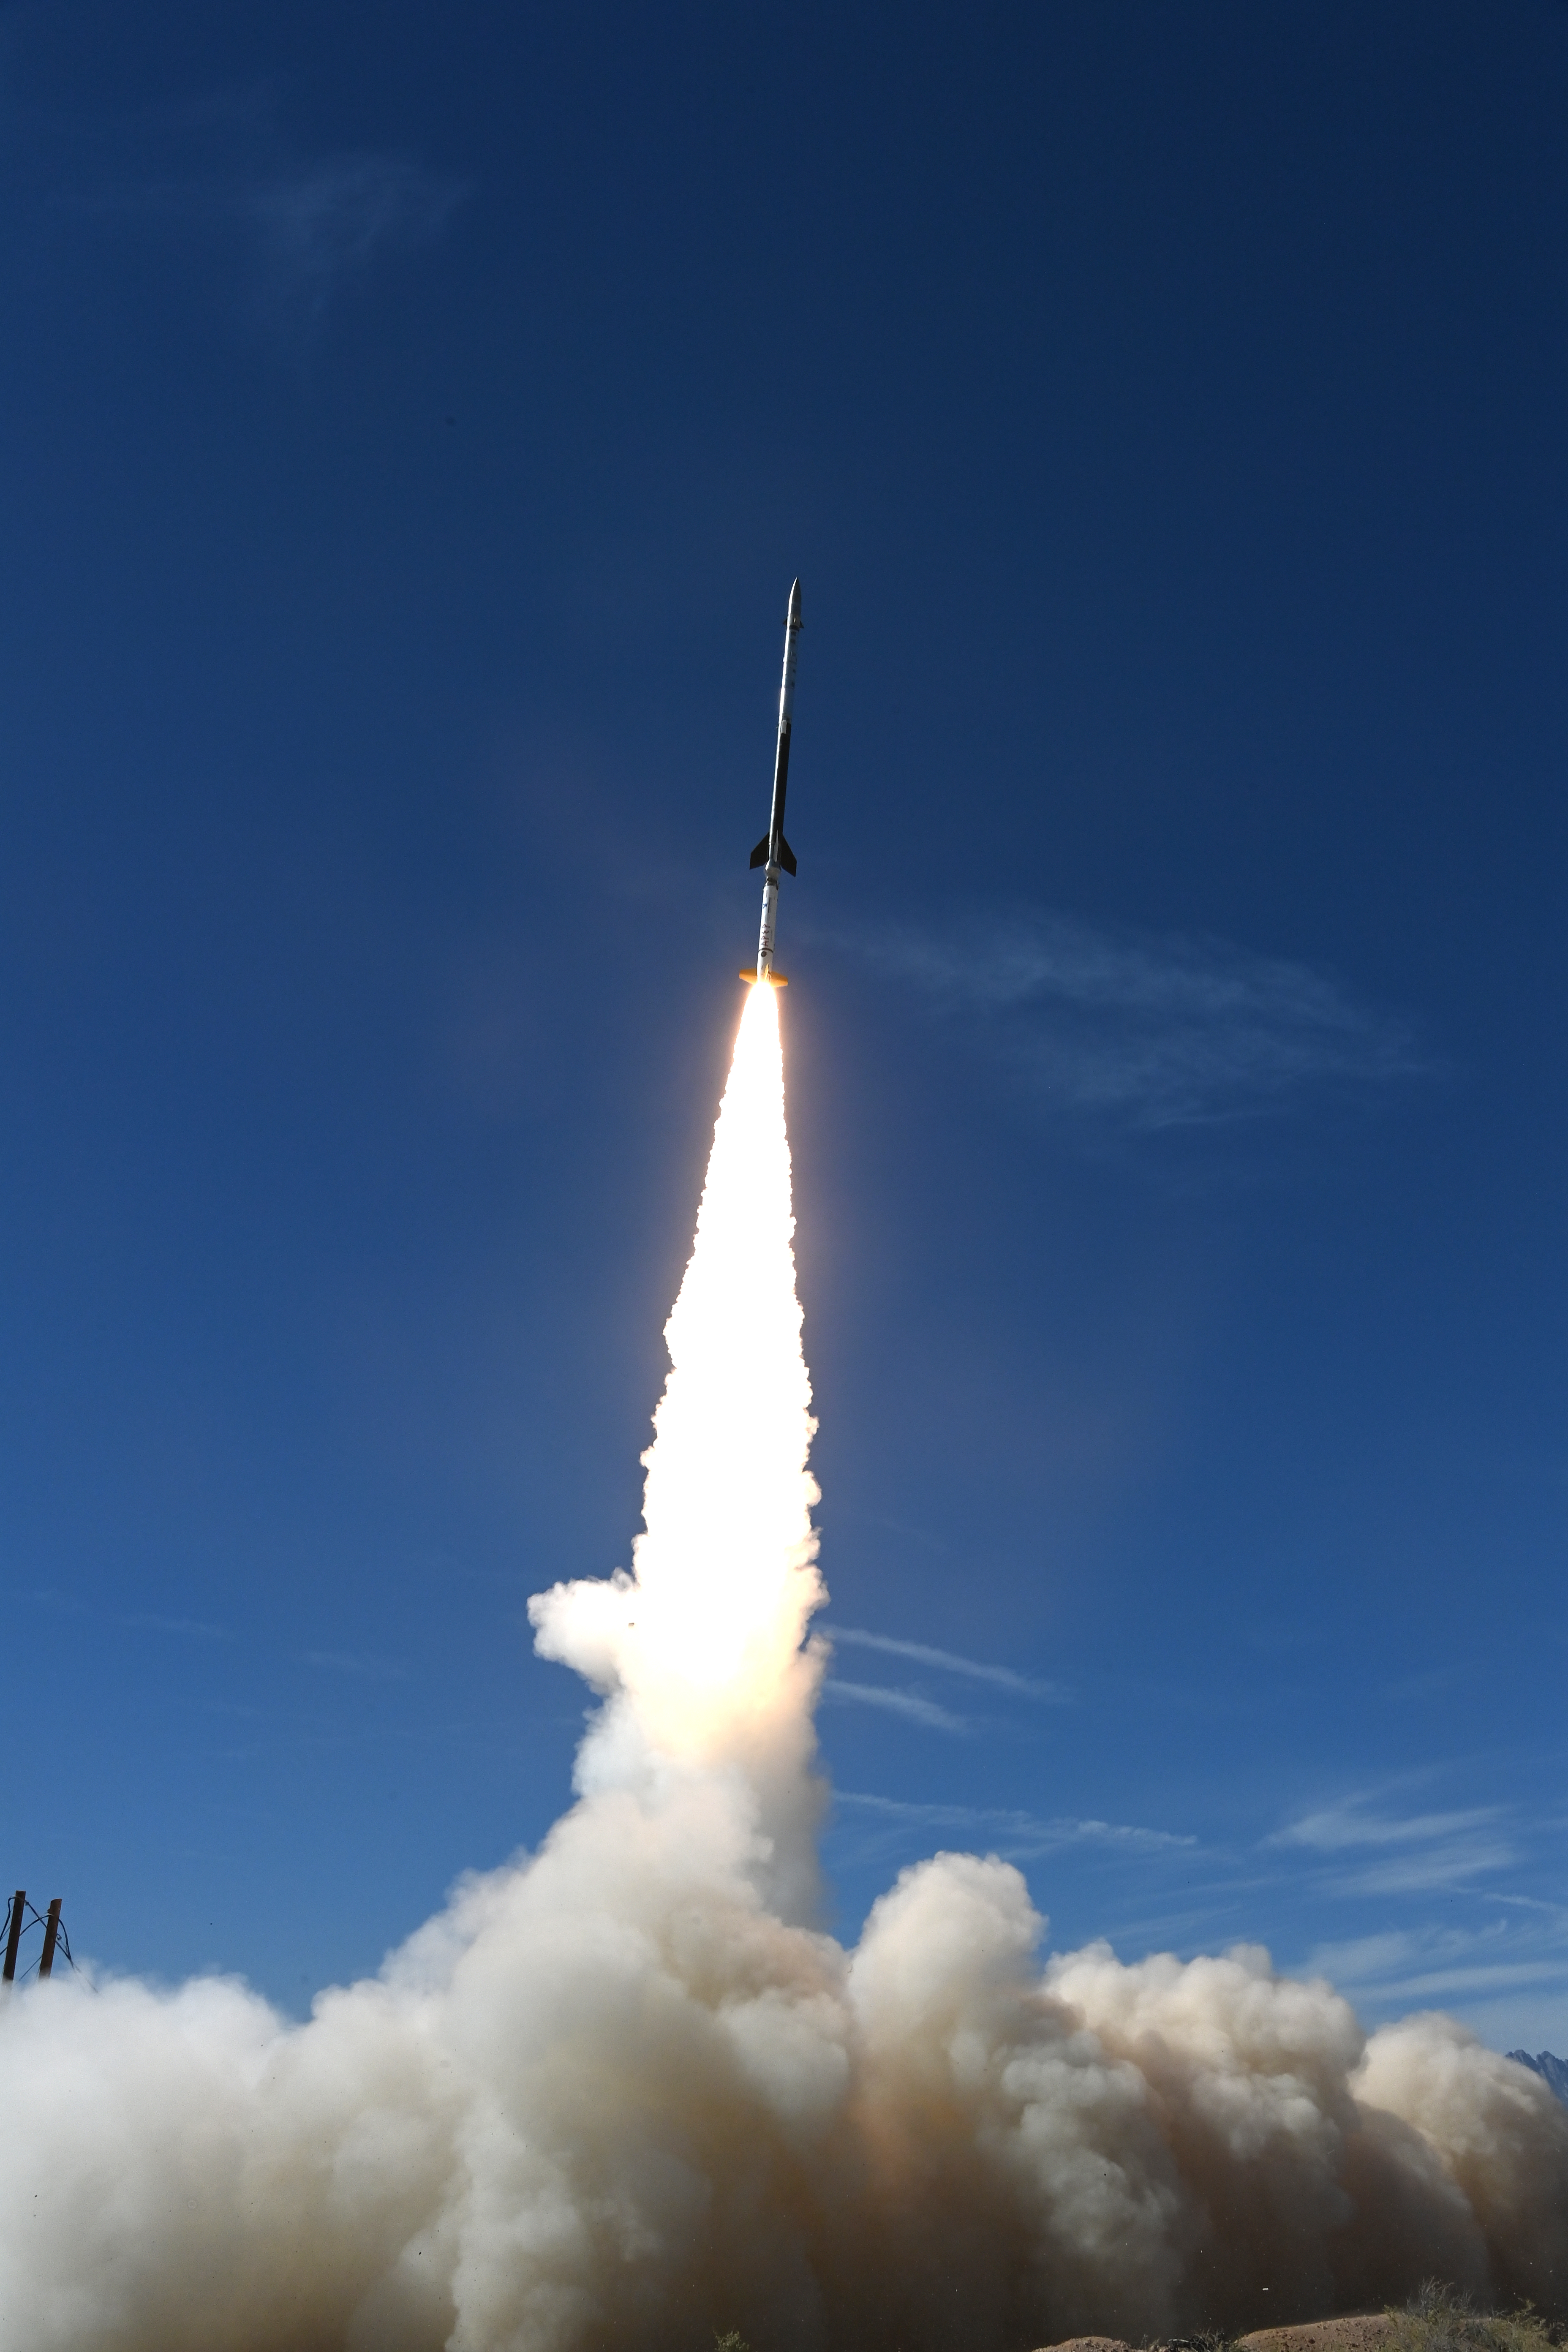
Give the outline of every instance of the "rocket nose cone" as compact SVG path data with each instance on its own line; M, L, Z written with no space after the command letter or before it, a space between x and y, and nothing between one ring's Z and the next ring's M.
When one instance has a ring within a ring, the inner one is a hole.
M788 618L791 625L798 625L801 618L801 585L798 577L792 585L789 601Z

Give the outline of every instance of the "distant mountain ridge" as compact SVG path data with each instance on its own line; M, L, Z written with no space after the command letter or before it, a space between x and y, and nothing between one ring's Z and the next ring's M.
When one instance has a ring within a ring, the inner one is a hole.
M1543 2052L1532 2056L1521 2049L1507 2053L1511 2060L1523 2065L1542 2077L1560 2099L1568 2105L1568 2062L1549 2052Z

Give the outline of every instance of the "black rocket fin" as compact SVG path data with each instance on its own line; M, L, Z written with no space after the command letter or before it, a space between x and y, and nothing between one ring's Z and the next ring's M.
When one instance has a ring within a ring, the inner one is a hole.
M766 864L770 843L770 835L764 835L754 847L749 861L750 867L754 868Z
M795 854L781 834L780 838L780 863L784 870L793 877L797 874L797 866Z

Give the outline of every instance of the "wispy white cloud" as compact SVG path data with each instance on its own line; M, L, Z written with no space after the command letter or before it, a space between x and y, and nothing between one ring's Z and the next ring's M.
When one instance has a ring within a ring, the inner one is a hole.
M1334 978L1299 962L1263 956L1222 940L1188 934L1142 935L1098 927L1070 916L1041 912L943 934L885 931L870 945L880 964L921 988L942 1013L974 1024L1035 1090L1056 1104L1136 1128L1157 1129L1236 1119L1284 1107L1312 1085L1383 1083L1428 1069L1407 1020L1361 1003Z
M834 1645L857 1646L922 1664L941 1672L984 1683L1016 1696L1055 1704L1068 1703L1071 1695L1060 1685L1023 1675L1005 1666L976 1661L938 1647L856 1628L833 1624L824 1628Z
M95 220L156 228L231 257L235 294L253 325L289 334L321 319L340 292L392 255L433 244L469 191L469 183L398 152L347 148L303 155L281 124L276 92L261 88L218 89L177 107L132 110L99 124L65 163L50 199L54 208Z
M1429 1848L1415 1853L1389 1858L1335 1876L1330 1891L1345 1896L1405 1895L1468 1887L1487 1875L1512 1866L1520 1857L1513 1843L1501 1838L1490 1841L1467 1841Z
M56 1613L132 1632L159 1633L184 1640L226 1642L236 1638L233 1628L190 1617L150 1612L103 1611L78 1595L39 1586L16 1596Z
M1478 1964L1469 1967L1431 1970L1385 1983L1381 1989L1384 1996L1401 2000L1419 2000L1509 1990L1525 1986L1568 1983L1568 1958L1541 1958L1529 1962Z
M1365 1800L1354 1798L1302 1816L1265 1842L1275 1846L1303 1848L1324 1856L1369 1852L1377 1857L1356 1868L1336 1873L1326 1881L1328 1892L1345 1896L1405 1895L1466 1886L1489 1874L1510 1866L1519 1858L1514 1841L1501 1827L1501 1809L1484 1807L1402 1816L1373 1810Z
M351 152L297 163L258 178L234 190L234 201L251 233L263 275L265 297L321 315L341 285L363 274L384 251L415 248L433 243L466 191L461 184L431 173L405 156Z
M1352 1799L1300 1817L1272 1836L1270 1844L1306 1846L1323 1853L1337 1853L1350 1848L1398 1846L1452 1839L1496 1822L1500 1809L1489 1807L1400 1816L1368 1811L1363 1800Z
M882 1817L887 1822L914 1830L953 1832L985 1843L1011 1858L1042 1854L1072 1846L1097 1846L1142 1854L1196 1846L1197 1840L1191 1835L1093 1819L1037 1817L1023 1810L901 1801L868 1792L838 1791L837 1803Z
M1306 1965L1310 1973L1323 1975L1348 1990L1388 1979L1409 1969L1416 1960L1418 1938L1409 1930L1388 1930L1363 1937L1320 1943L1312 1948Z
M1310 1970L1326 1975L1352 1998L1373 2008L1394 2009L1413 2003L1568 1984L1568 1911L1561 1906L1531 1904L1531 1918L1516 1920L1494 1914L1475 1924L1422 1923L1409 1928L1317 1946L1309 1958Z
M227 1641L234 1638L232 1629L206 1622L178 1616L166 1616L154 1613L138 1612L121 1617L118 1622L132 1630L157 1632L177 1637L205 1641Z
M871 1706L903 1717L928 1728L961 1735L971 1728L963 1717L912 1691L880 1685L867 1685L829 1676L823 1685L824 1697Z

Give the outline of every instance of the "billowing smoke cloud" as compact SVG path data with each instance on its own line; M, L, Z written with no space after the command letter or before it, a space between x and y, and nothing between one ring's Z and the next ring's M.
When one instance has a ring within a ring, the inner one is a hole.
M902 1874L849 1953L813 1927L813 1707L824 1654L805 1638L822 1593L811 1527L810 1402L795 1290L776 998L752 992L717 1133L694 1253L668 1331L671 1357L631 1574L557 1587L533 1604L540 1648L582 1671L605 1698L579 1757L579 1800L533 1857L471 1881L370 1980L321 1996L308 2024L291 2026L237 1982L42 1984L14 1995L0 2019L0 2342L51 2352L675 2352L738 2326L759 2348L1013 2352L1084 2329L1131 2336L1286 2319L1404 2295L1425 2273L1561 2311L1568 2301L1568 2113L1538 2079L1432 2015L1365 2036L1329 1985L1277 1979L1261 1951L1123 1967L1105 1947L1039 1963L1043 1925L1016 1871L997 1860L946 1853Z

